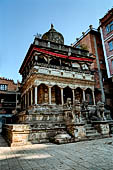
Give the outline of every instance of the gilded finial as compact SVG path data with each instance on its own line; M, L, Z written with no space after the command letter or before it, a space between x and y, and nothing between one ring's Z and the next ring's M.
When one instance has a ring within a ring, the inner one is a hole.
M54 29L54 27L52 23L51 25L51 29Z

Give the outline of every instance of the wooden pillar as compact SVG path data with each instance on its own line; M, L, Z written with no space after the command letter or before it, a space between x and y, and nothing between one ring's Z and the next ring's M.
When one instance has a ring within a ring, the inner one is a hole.
M29 105L29 90L27 96L28 96L28 100L27 98L28 101L28 107Z
M96 103L95 102L95 98L94 91L92 91L93 96L93 100L94 106Z
M26 107L26 92L25 94L25 109Z
M83 101L87 100L85 98L85 90L83 88Z
M63 88L61 88L61 104L64 105L63 92Z
M73 103L74 105L75 97L75 93L74 89L72 89L73 97Z
M31 106L33 103L33 89L31 87Z
M37 106L37 95L38 91L37 86L35 86L35 103Z
M49 85L49 104L51 104L51 87Z

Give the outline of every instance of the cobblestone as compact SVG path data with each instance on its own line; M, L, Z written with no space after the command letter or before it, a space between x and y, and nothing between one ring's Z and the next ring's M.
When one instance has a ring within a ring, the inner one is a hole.
M8 146L4 139L0 135L0 170L112 170L113 168L113 138L107 138L95 140L66 144L59 145L51 144L39 144L29 145L18 147L8 147Z

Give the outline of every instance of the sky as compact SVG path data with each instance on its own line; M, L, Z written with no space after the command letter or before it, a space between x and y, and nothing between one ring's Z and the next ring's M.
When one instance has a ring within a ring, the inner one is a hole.
M17 80L21 81L21 76L19 73L19 69L22 63L31 43L32 43L34 39L34 35L38 33L43 34L49 30L52 22L56 30L63 34L64 38L65 45L69 45L82 35L82 32L85 32L89 27L89 25L93 25L94 28L98 28L99 24L99 19L103 17L107 12L109 10L113 7L113 0L0 0L0 77L4 77L9 79L13 79L16 84Z

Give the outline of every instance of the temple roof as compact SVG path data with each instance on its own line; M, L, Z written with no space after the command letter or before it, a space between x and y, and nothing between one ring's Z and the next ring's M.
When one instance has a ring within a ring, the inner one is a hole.
M42 39L51 41L56 43L63 44L64 44L64 39L63 35L55 30L53 24L51 24L51 27L49 31L43 34Z

